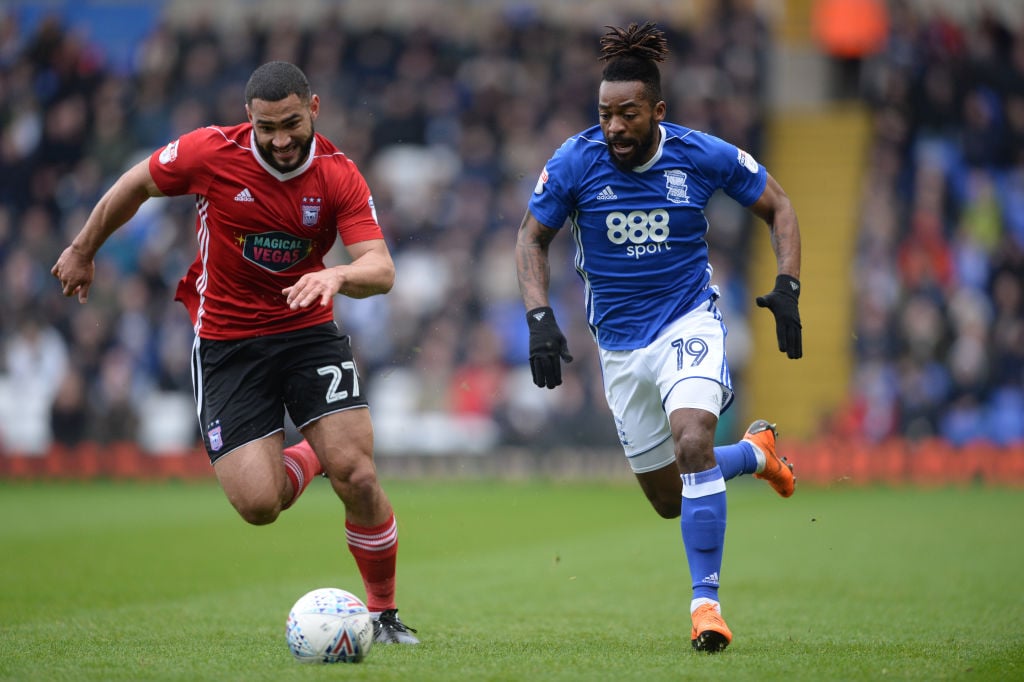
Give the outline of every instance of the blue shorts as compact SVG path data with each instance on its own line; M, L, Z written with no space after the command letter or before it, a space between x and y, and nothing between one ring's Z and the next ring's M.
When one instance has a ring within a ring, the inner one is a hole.
M199 419L206 449L212 463L240 446L284 430L285 409L298 429L330 413L367 406L348 336L341 333L335 323L331 322L300 330L242 340L218 341L197 338L193 348L193 382Z

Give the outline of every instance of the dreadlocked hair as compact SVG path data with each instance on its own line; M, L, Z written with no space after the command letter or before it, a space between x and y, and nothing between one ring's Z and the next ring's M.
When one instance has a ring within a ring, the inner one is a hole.
M641 26L633 22L625 29L612 26L605 26L610 30L600 38L601 53L600 60L607 62L602 73L603 81L638 81L644 84L645 95L655 102L662 100L660 72L656 63L665 61L669 51L664 32L657 28L655 22L648 22Z

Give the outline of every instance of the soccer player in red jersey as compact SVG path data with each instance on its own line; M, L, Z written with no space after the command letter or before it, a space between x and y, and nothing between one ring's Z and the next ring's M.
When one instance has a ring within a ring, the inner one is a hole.
M243 519L258 526L272 522L299 497L312 478L324 472L345 507L345 536L365 584L368 609L374 614L376 642L415 644L419 641L398 617L395 596L397 528L393 509L377 478L373 457L373 427L348 338L334 322L332 301L335 294L358 298L387 293L394 282L394 264L377 220L370 189L354 164L314 127L321 105L300 68L285 62L270 62L254 70L244 91L248 122L230 127L208 126L181 136L124 173L97 203L82 229L51 268L66 295L87 302L97 251L110 235L129 220L149 197L191 194L196 198L198 255L178 287L176 298L185 304L194 325L193 382L204 443L223 491ZM346 264L327 268L322 260L339 236L352 259ZM285 409L305 438L298 444L284 449Z

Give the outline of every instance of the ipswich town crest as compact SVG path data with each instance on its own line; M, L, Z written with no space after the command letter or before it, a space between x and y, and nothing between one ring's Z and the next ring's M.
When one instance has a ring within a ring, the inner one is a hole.
M302 224L307 227L311 227L317 225L322 201L321 197L303 197L302 202Z

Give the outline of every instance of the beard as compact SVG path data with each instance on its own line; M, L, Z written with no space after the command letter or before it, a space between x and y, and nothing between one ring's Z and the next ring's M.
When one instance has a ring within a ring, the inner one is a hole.
M634 168L643 164L648 160L656 140L656 125L653 119L647 133L643 138L636 140L634 150L626 156L619 156L615 154L612 145L617 142L630 142L628 137L618 137L607 140L609 154L614 164L621 170L630 171Z
M310 136L299 144L299 152L294 162L287 164L283 164L276 159L274 155L274 149L272 144L263 145L257 144L257 149L261 157L272 167L276 170L282 173L287 173L296 169L304 163L309 155L315 134L315 130L311 127Z

